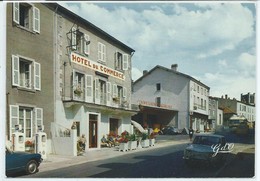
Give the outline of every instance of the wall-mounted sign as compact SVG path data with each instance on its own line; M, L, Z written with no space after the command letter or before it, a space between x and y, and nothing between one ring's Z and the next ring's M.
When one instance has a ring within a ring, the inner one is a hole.
M121 80L125 80L125 77L123 73L115 70L113 69L96 62L90 60L85 57L79 55L73 52L72 51L70 58L71 62L72 62L85 67L104 74L117 78Z
M151 106L154 107L158 107L157 104L158 103L141 100L138 100L138 103L141 105ZM161 108L172 109L172 105L162 104L160 104L160 106Z

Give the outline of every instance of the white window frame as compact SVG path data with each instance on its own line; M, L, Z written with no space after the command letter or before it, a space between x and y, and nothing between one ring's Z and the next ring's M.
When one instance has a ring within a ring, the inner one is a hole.
M41 64L32 59L28 58L29 57L24 57L17 55L12 55L12 86L22 87L22 88L38 90L39 92L41 89ZM20 71L20 63L22 60L20 59L25 59L23 60L27 61L31 63L28 63L30 67L29 68L29 83L30 85L28 87L24 86L21 85L20 76L21 72ZM38 81L39 83L39 85L35 83ZM34 69L32 71L32 65Z
M15 131L15 125L18 125L19 123L19 106L17 105L10 105L9 107L10 111L9 126L10 139L12 137L12 133L16 132Z
M35 108L35 120L36 130L38 130L38 126L43 126L43 109L41 108Z
M105 45L102 43L98 42L98 61L105 63L106 61L106 45Z
M20 22L20 7L19 2L14 2L13 5L13 21L17 24L21 23Z

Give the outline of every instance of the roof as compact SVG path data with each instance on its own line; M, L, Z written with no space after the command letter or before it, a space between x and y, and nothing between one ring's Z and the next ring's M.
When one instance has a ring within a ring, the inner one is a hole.
M57 3L44 3L42 4L50 8L55 12L60 12L65 14L66 15L72 17L70 18L76 21L74 22L80 22L85 25L86 25L90 28L96 32L101 34L108 38L111 41L121 46L128 51L132 53L133 52L135 52L135 50L126 45L112 36L107 33L101 29L83 18L67 9Z
M158 65L156 66L141 77L134 82L134 84L142 80L142 79L150 74L157 69L159 69L175 74L185 77L205 87L209 89L211 88L201 82L192 77L188 75L175 70L170 69L159 65Z

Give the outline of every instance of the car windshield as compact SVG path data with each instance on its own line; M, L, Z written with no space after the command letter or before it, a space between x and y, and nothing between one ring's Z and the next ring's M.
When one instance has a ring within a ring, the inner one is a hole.
M193 142L193 144L209 145L211 146L212 145L219 144L220 142L220 138L216 137L204 136L199 136L195 137L195 138Z

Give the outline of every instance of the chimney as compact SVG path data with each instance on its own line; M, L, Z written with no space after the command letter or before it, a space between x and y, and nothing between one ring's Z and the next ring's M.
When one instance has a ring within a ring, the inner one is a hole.
M172 64L171 67L172 70L177 71L178 64Z
M143 75L147 74L149 72L147 70L143 70Z

